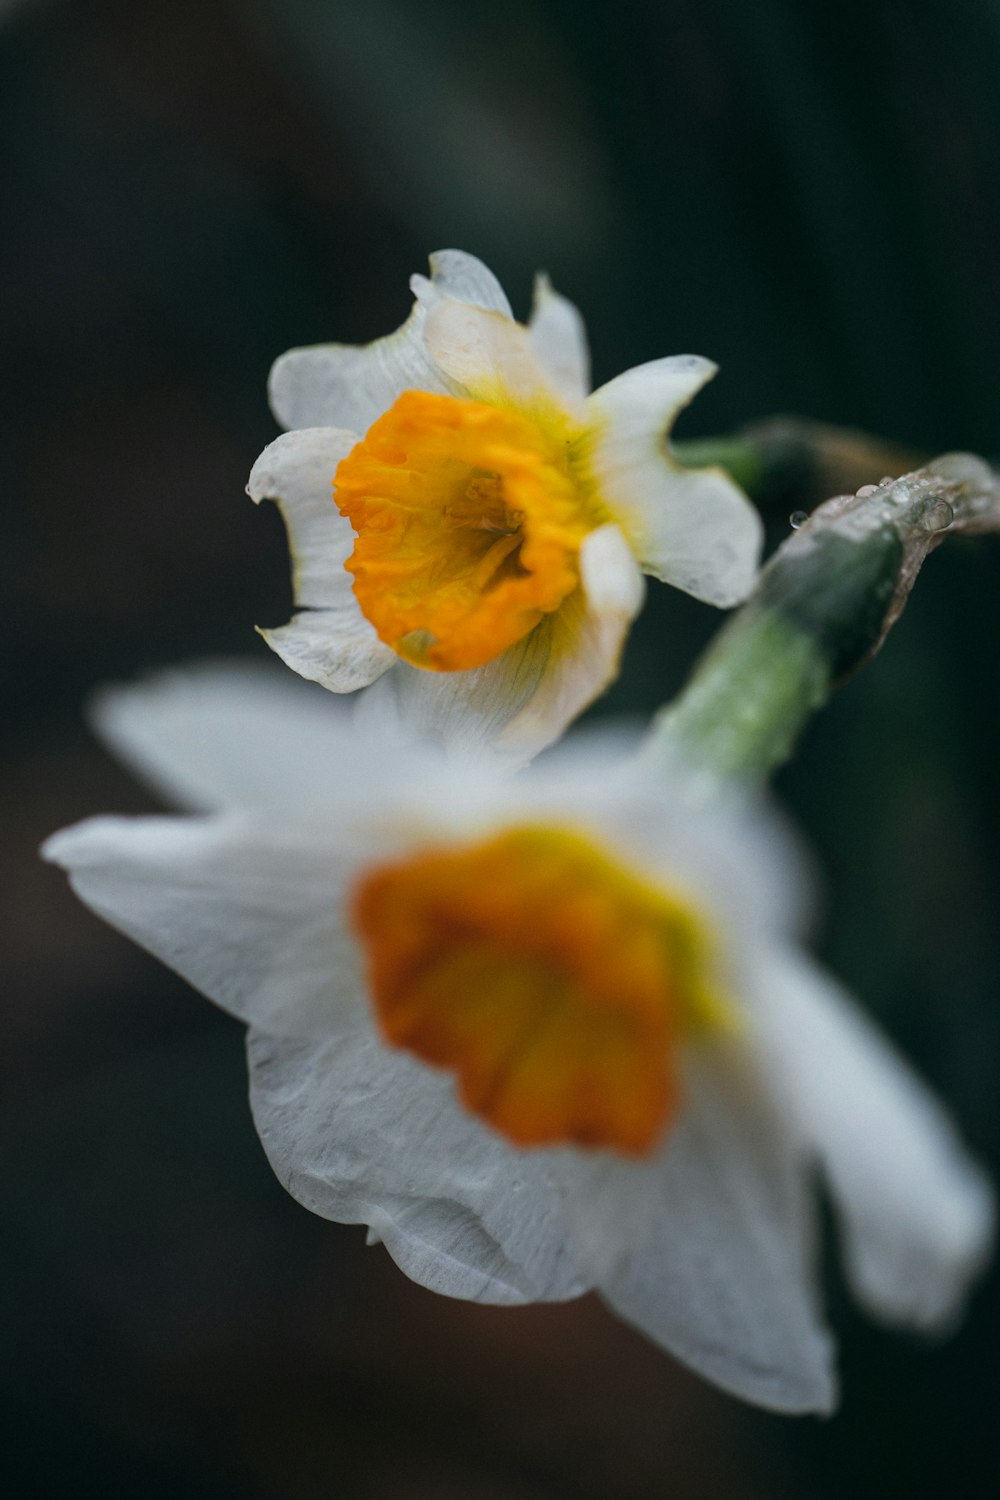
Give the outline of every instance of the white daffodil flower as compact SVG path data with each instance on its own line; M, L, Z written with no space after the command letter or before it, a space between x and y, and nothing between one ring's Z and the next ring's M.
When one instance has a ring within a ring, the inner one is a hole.
M274 366L269 387L273 411L288 432L264 450L248 481L250 497L278 501L290 536L297 613L288 625L261 633L295 671L337 692L352 692L390 674L383 686L415 733L461 749L487 745L515 764L551 742L614 678L629 626L641 606L646 572L717 606L732 606L748 596L755 580L763 535L759 515L721 468L683 469L665 442L673 420L716 370L709 360L687 355L661 359L628 371L590 395L585 331L578 311L539 277L530 323L519 325L495 276L473 256L449 249L431 257L432 278L412 278L415 306L399 331L364 348L330 344L288 351Z
M251 1097L257 1128L277 1176L309 1210L344 1223L366 1223L409 1277L443 1294L501 1304L567 1299L594 1287L619 1314L720 1387L777 1411L828 1411L836 1400L831 1341L822 1321L814 1272L814 1176L822 1174L837 1210L850 1281L875 1315L928 1328L951 1319L991 1240L992 1198L939 1107L844 993L803 954L793 929L799 880L781 829L730 807L698 811L624 763L605 741L565 745L523 778L491 777L481 764L442 761L365 740L345 723L346 707L293 679L248 682L216 669L106 695L98 714L107 738L161 788L208 813L198 817L96 818L55 835L44 848L87 904L248 1025Z

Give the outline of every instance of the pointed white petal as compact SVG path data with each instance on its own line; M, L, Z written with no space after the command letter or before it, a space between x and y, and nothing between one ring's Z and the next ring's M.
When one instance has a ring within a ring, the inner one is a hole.
M527 329L503 315L446 298L429 308L425 330L426 345L436 364L459 387L475 400L506 406L534 415L550 411L556 416L565 406L536 352Z
M359 856L344 827L333 838L283 819L279 826L257 824L232 812L207 819L97 817L52 836L43 847L43 857L65 869L78 896L99 915L163 961L225 1009L244 1020L283 1034L323 1033L339 1005L356 1002L362 989L357 954L339 921L345 882L353 876Z
M291 1193L311 1211L340 1222L366 1222L406 1273L424 1286L451 1296L496 1303L567 1299L586 1289L570 1256L557 1186L546 1152L519 1153L460 1108L450 1078L381 1043L367 1018L344 1010L324 1041L295 1041L250 1033L251 1102L260 1136L276 1173Z
M231 807L298 806L324 803L336 796L344 757L354 749L351 705L283 670L276 662L207 661L164 672L135 684L104 687L89 704L89 717L94 730L118 756L170 802L201 812Z
M994 1228L994 1201L988 1183L967 1156L942 1108L840 987L813 964L788 954L770 962L761 980L761 1024L785 1105L825 1169L843 1228L847 1268L856 1292L873 1313L887 1319L929 1328L950 1321L989 1250Z
M483 668L462 672L434 673L403 666L385 681L387 722L401 722L404 732L418 740L443 744L451 753L487 753L510 769L524 764L561 734L615 677L630 623L641 606L645 583L618 528L608 525L588 535L580 551L581 585L554 614L546 616L524 639Z
M739 487L720 468L684 469L672 458L665 438L675 418L717 369L710 361L694 356L675 356L628 370L595 392L586 402L588 429L580 443L579 461L582 474L613 518L621 525L645 571L709 603L727 607L744 600L755 584L763 536L761 518Z
M649 1226L643 1245L605 1279L600 1289L612 1308L691 1367L726 1390L762 1406L784 1412L829 1412L836 1397L830 1342L818 1316L813 1273L812 1228L805 1172L784 1131L765 1105L758 1080L733 1056L725 1058L719 1046L690 1061L682 1110L659 1160L655 1204L644 1207Z
M510 304L498 280L482 261L469 253L453 249L447 249L432 253L429 258L432 280L417 275L410 280L416 295L433 299L435 293L512 318Z
M292 349L280 357L272 368L269 384L269 400L277 421L287 429L320 426L341 426L363 434L404 390L413 389L446 394L455 392L455 387L430 358L423 336L428 306L439 300L437 293L511 316L509 304L493 274L477 258L455 250L444 250L430 257L432 280L415 276L412 283L417 299L407 320L396 332L364 346L328 344Z
M590 389L590 359L584 323L577 307L553 290L547 276L539 275L535 282L533 309L528 328L530 342L536 356L548 373L552 386L570 406L574 407L585 399Z
M394 663L396 654L380 641L356 602L350 576L343 565L354 549L354 533L348 521L338 513L333 496L333 476L340 461L357 442L350 433L330 428L309 428L287 433L268 446L254 465L246 490L255 502L270 498L278 504L286 524L293 565L293 590L296 604L303 610L286 626L260 633L271 647L295 672L336 692L348 692L367 685Z

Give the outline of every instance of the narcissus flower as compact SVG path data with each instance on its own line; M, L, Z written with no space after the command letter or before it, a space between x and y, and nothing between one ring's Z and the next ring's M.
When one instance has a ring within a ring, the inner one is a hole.
M761 520L744 495L720 468L686 470L675 461L665 440L673 420L716 370L708 360L684 354L631 369L589 395L588 357L582 321L576 309L539 277L530 323L519 325L495 277L473 256L446 250L431 258L432 278L413 277L414 309L399 331L364 348L328 344L289 351L273 367L270 390L273 410L288 433L267 448L250 474L250 496L277 499L290 532L297 615L264 638L292 668L336 692L350 692L382 678L417 734L459 745L489 744L508 760L524 760L555 737L614 678L627 631L642 602L646 572L717 606L732 606L750 593L761 547Z
M822 1173L838 1213L849 1276L859 1297L881 1317L928 1327L951 1317L991 1237L991 1195L937 1106L850 1001L802 952L795 937L797 871L781 831L733 806L700 811L624 765L606 742L563 746L526 777L504 780L460 759L448 765L360 738L343 727L344 707L291 679L252 687L213 671L106 697L100 715L108 738L162 787L211 813L200 817L96 818L54 836L45 848L90 906L248 1024L252 1107L263 1144L281 1181L310 1210L343 1223L364 1222L414 1280L449 1295L502 1304L565 1299L596 1287L612 1308L721 1387L776 1410L828 1410L836 1397L830 1340L822 1321L814 1272L814 1175Z

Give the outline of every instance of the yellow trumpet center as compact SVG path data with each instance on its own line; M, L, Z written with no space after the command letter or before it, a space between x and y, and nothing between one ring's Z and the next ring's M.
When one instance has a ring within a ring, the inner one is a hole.
M480 842L427 849L366 871L354 889L353 923L365 951L374 1010L386 1040L456 1074L462 1103L519 1146L567 1143L640 1155L658 1142L678 1105L677 1043L691 1030L728 1023L731 1011L715 985L716 951L710 930L689 900L633 873L587 839L562 827L517 827Z
M578 546L592 526L569 471L565 448L549 429L517 413L483 403L409 390L380 418L337 468L334 484L336 502L358 535L348 563L359 605L382 639L413 665L436 670L458 670L482 666L522 638L578 586Z

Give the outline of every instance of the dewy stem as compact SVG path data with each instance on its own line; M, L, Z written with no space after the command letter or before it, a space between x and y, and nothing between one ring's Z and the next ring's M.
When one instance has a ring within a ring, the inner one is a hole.
M1000 479L981 458L952 453L909 475L826 501L781 545L763 572L756 592L719 633L677 699L657 716L640 753L645 764L669 770L679 758L709 781L762 779L786 758L809 715L822 706L835 686L876 652L902 609L924 557L949 532L1000 531Z

